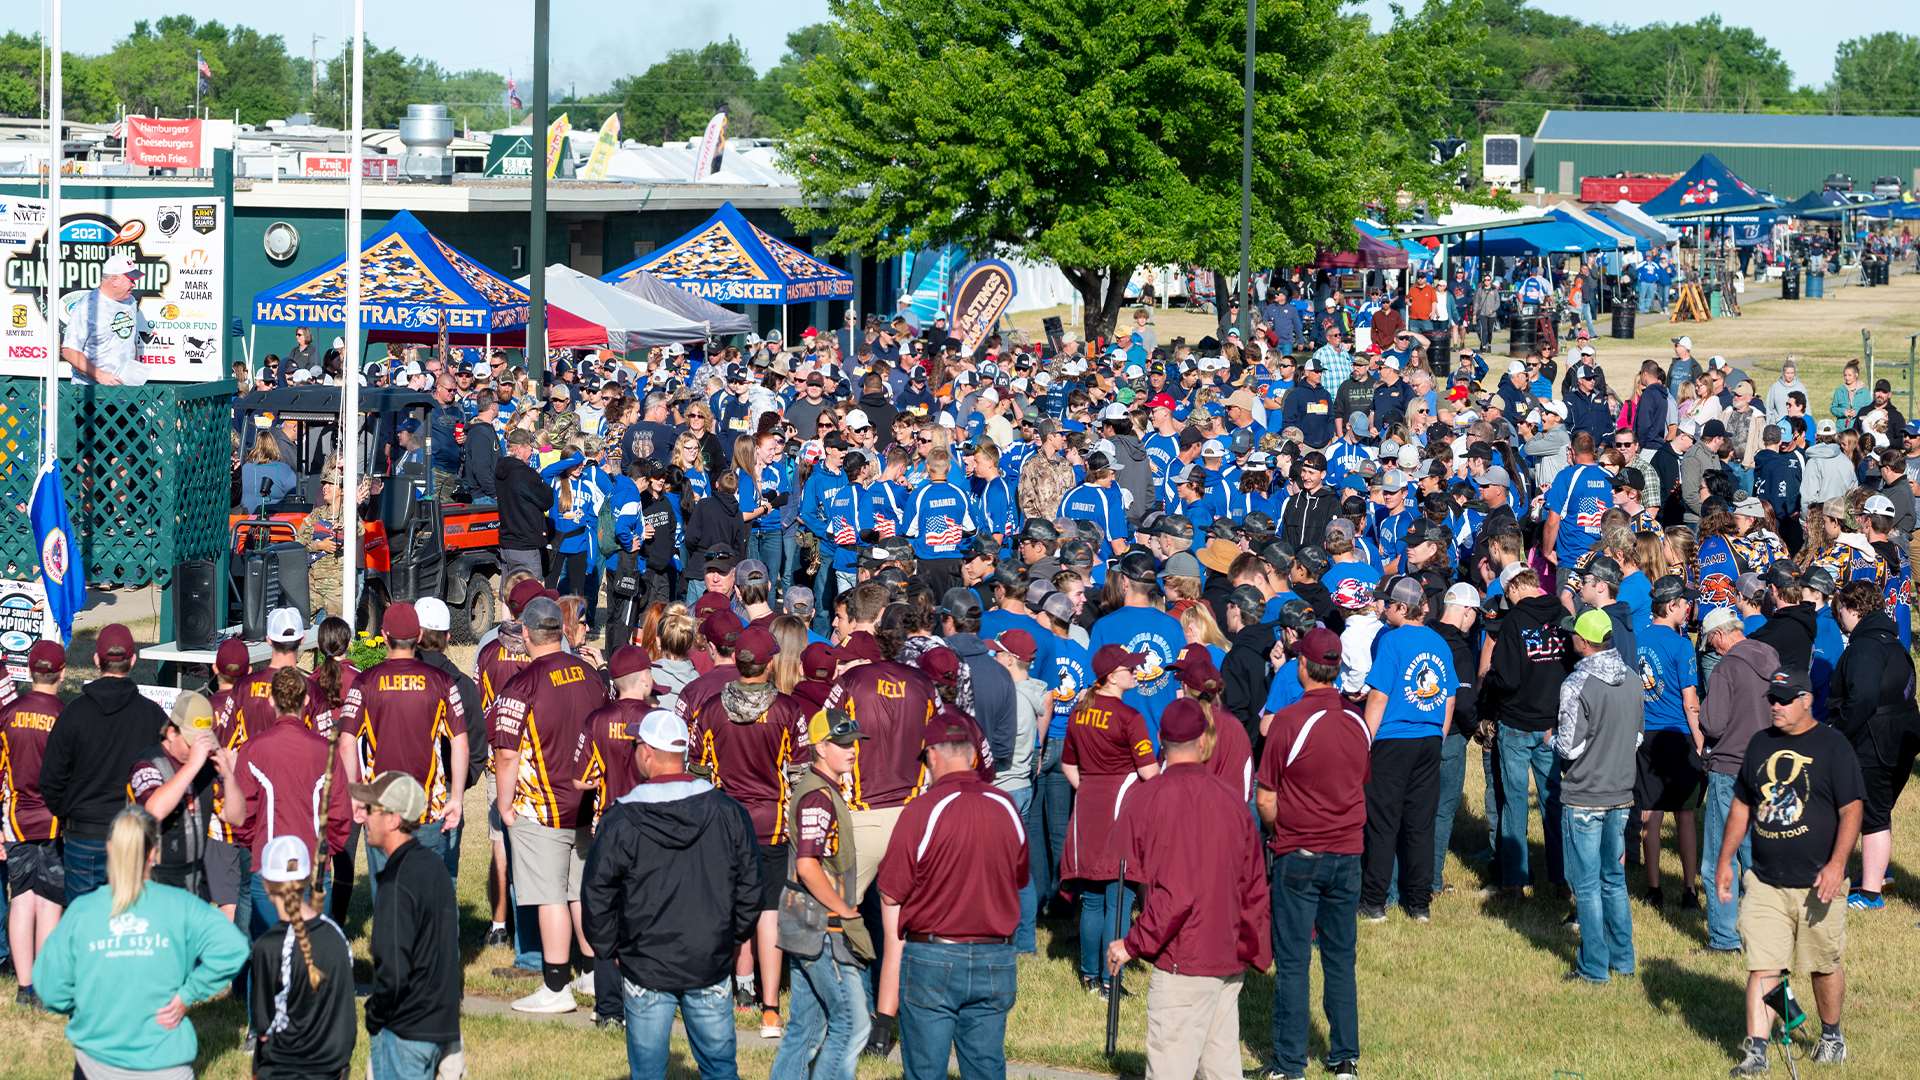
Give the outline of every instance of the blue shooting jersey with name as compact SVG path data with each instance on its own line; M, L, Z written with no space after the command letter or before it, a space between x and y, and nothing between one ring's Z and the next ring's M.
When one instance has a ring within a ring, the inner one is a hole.
M1555 477L1546 495L1546 511L1560 515L1561 520L1555 547L1561 569L1568 570L1599 542L1603 513L1613 505L1610 476L1597 464L1574 464L1562 469Z
M982 534L998 534L1002 536L1001 549L1003 554L1011 553L1011 539L1021 528L1021 519L1014 485L1004 475L984 481L975 481L974 518Z
M1177 435L1163 435L1156 432L1149 435L1141 442L1151 464L1155 489L1162 488L1171 472L1173 464L1178 460L1179 444Z
M1101 559L1112 554L1111 542L1115 540L1132 541L1132 535L1126 512L1124 492L1117 487L1083 483L1070 490L1063 496L1057 515L1062 518L1091 521L1101 529L1103 540L1099 553Z
M1087 647L1067 636L1051 636L1050 644L1054 665L1054 680L1051 686L1052 713L1048 725L1047 739L1059 739L1065 737L1074 707L1081 693L1093 685L1091 653Z
M1366 679L1366 686L1385 695L1385 707L1375 740L1419 738L1441 736L1448 703L1460 687L1450 648L1437 632L1423 625L1408 624L1383 631L1375 641L1373 663Z
M1123 700L1145 717L1150 737L1158 750L1160 715L1178 695L1180 681L1168 667L1185 647L1185 632L1177 619L1156 608L1125 606L1097 619L1089 634L1089 654L1108 644L1119 644L1131 651L1144 654L1146 660L1136 669L1137 687L1123 693Z
M961 489L947 481L930 481L914 491L907 514L906 534L912 538L916 559L945 559L957 557L967 535L976 530L971 511L971 501Z

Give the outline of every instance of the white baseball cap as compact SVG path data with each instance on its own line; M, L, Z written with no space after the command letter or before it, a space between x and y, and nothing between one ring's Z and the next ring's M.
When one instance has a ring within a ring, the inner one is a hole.
M1683 336L1673 339L1672 343L1678 347L1684 349L1691 351L1693 345L1690 336Z
M1715 608L1704 617L1702 624L1702 637L1704 638L1724 629L1740 627L1743 622L1742 617L1733 606Z
M678 357L686 355L684 345L677 343L670 343L666 348L665 355L672 357Z
M1100 414L1100 420L1120 420L1127 419L1129 415L1127 407L1119 402L1115 402L1106 406Z
M102 265L103 276L125 275L138 278L143 273L131 257L125 254L116 254L105 260Z
M1715 354L1708 359L1708 367L1712 370L1724 369L1728 366L1728 362L1724 356Z
M421 597L413 603L422 630L446 631L450 630L450 611L445 602L438 597Z
M1396 461L1400 468L1404 470L1418 469L1421 461L1420 451L1416 446L1408 445L1400 448L1397 453Z
M687 726L674 712L664 709L656 709L647 713L639 722L634 733L638 740L658 750L668 753L686 753L690 738Z
M1202 458L1223 458L1226 454L1226 449L1223 443L1218 439L1208 439L1203 445Z
M298 643L305 637L305 618L298 609L290 607L275 608L270 612L267 621L267 639L274 643Z
M1401 370L1401 363L1398 356L1390 354L1383 354L1382 359L1382 367L1397 371Z
M260 875L266 882L283 883L303 881L312 876L312 864L307 844L297 836L282 833L270 839L260 855Z
M1896 516L1896 509L1890 499L1883 494L1874 494L1867 498L1863 505L1863 511L1868 514L1890 516Z
M996 403L1000 400L1000 396L996 388L991 387L987 387L980 392L977 399L980 403L989 404Z
M844 416L844 426L849 430L864 430L871 427L871 423L865 412L860 409L852 409Z
M336 336L332 341L331 348L337 351L343 351L345 346L344 338Z
M404 368L402 373L404 377L409 378L424 375L425 371L418 362L409 362Z
M1526 365L1523 361L1517 360L1513 360L1508 364L1507 373L1509 376L1516 375L1524 375L1527 369Z
M1478 608L1480 604L1480 596L1478 592L1472 585L1462 582L1453 585L1446 590L1443 600L1444 606L1453 606L1473 608Z
M1545 412L1549 412L1563 420L1568 417L1568 407L1564 402L1553 400L1543 400L1540 406Z

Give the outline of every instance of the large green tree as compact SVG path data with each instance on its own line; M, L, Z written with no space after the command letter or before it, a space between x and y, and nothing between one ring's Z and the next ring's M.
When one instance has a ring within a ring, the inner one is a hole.
M1112 330L1131 269L1150 262L1231 266L1238 246L1244 5L1242 0L1144 0L1120 7L1088 0L835 0L835 44L808 63L794 92L805 117L783 145L782 162L799 178L810 202L791 215L799 227L827 232L826 247L885 255L948 243L982 254L1017 251L1057 263L1085 300L1088 335ZM1440 174L1426 164L1424 110L1443 93L1442 81L1473 78L1464 9L1432 4L1420 17L1435 36L1422 60L1405 51L1414 36L1376 35L1339 0L1270 1L1258 7L1253 254L1257 267L1307 259L1317 249L1352 243L1352 218L1399 193L1437 195Z
M1889 113L1909 115L1920 113L1920 37L1888 31L1846 41L1836 49L1834 76L1829 86L1826 104L1835 112Z
M700 48L675 50L640 74L616 81L604 98L620 101L624 137L655 143L699 136L714 112L725 110L729 116L729 134L736 137L763 134L758 117L758 77L740 43L732 37Z

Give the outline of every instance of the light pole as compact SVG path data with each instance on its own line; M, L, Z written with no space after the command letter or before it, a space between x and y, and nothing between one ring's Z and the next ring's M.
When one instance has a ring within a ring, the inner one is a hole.
M1255 74L1255 45L1257 0L1246 0L1246 16L1240 232L1238 301L1239 313L1238 328L1244 349L1251 341L1251 190L1252 180Z
M534 0L534 33L533 106L531 140L535 149L531 181L529 251L529 289L530 303L525 342L529 373L536 383L544 386L546 375L545 261L548 154L548 53L550 0Z

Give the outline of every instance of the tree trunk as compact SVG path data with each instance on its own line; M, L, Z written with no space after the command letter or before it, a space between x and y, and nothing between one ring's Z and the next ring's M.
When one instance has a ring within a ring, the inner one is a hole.
M1089 268L1061 267L1063 273L1082 298L1084 313L1082 330L1083 338L1090 348L1096 340L1108 337L1114 332L1125 298L1125 289L1132 271L1127 267Z

